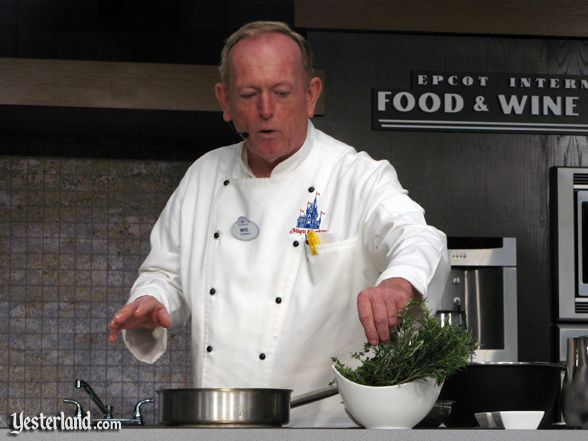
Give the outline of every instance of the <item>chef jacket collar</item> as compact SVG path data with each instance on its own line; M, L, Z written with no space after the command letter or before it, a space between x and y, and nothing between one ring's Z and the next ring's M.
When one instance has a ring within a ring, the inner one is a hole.
M306 158L312 149L315 128L310 119L308 122L307 137L301 148L297 151L294 154L278 164L272 171L270 178L272 178L286 174L296 169ZM241 159L241 164L246 173L250 176L255 177L248 164L246 142L242 142Z

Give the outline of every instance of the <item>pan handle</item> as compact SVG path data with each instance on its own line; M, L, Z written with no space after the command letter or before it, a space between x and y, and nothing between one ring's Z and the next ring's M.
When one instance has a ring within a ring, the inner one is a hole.
M292 398L290 402L290 408L293 408L307 404L338 394L338 387L335 385L321 389L309 392Z

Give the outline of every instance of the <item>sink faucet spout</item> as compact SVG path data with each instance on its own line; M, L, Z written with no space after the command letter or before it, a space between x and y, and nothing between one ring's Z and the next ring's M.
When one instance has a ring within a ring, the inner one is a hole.
M86 382L77 378L75 381L75 389L84 389L100 410L103 414L104 418L108 419L112 418L112 405L105 405L102 401L96 394L90 385Z

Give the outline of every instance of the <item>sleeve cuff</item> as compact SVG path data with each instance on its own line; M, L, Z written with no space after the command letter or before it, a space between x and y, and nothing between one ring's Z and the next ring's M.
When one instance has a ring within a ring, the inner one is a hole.
M123 341L131 353L140 361L151 364L155 363L167 349L167 329L160 327L153 329L142 329L122 330Z
M378 278L375 283L375 286L377 286L384 280L392 278L402 278L408 281L412 285L415 290L424 295L428 294L427 293L427 288L426 284L423 279L413 267L406 265L408 266L396 266L386 269Z
M444 290L445 292L446 285L450 271L450 266L446 257L444 255L439 262L429 283L411 267L407 266L402 266L390 268L383 272L377 280L375 286L377 286L384 280L395 277L403 278L412 284L413 288L422 294L427 300L427 305L430 311L434 313L440 308L441 300Z

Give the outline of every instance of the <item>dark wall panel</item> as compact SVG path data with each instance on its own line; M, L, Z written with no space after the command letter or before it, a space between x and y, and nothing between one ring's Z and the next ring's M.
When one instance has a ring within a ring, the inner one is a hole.
M212 2L176 0L170 2L125 0L121 1L92 1L56 0L49 2L34 0L22 0L18 2L7 0L0 3L0 57L79 59L122 61L170 62L202 64L217 64L219 52L228 29L228 8L227 1Z
M197 0L143 1L135 0L1 0L0 8L0 57L54 58L122 61L169 62L203 64L216 64L225 38L245 22L256 20L281 20L293 25L294 7L292 0L256 0L244 2L240 0L203 1Z
M314 0L295 0L296 26L318 29L339 29L377 31L509 35L576 37L587 37L588 9L585 0L519 0L515 1L503 0L478 1L462 0L447 0L436 2L424 0L325 0L318 2Z

